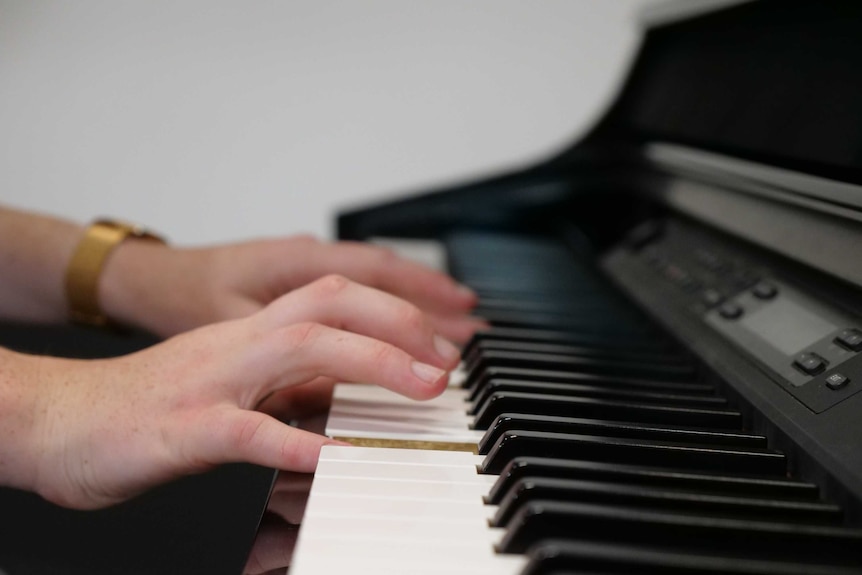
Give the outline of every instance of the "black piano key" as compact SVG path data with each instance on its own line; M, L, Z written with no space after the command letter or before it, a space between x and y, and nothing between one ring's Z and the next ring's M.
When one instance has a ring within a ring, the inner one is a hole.
M727 400L721 397L700 395L675 394L641 390L617 389L601 386L564 383L534 382L536 381L525 382L513 380L497 380L490 380L467 409L468 414L475 415L481 411L492 396L497 393L518 392L540 395L550 395L589 398L599 398L648 404L655 404L696 407L711 409L719 409L727 407Z
M646 326L650 323L640 314L628 306L620 306L603 298L585 297L576 293L558 294L546 294L534 292L531 297L509 298L480 298L476 310L527 313L543 313L560 314L579 317L607 317L618 322ZM481 311L476 313L481 316Z
M838 564L859 566L862 562L862 530L794 522L774 522L706 517L633 509L621 506L572 503L550 500L538 500L523 506L510 522L511 526L504 534L496 548L502 553L523 553L531 546L545 539L573 539L638 543L646 545L662 545L730 555L749 553L756 557L807 559L817 560L825 555Z
M791 520L811 523L838 524L842 518L842 510L836 505L814 501L792 501L762 497L708 494L691 491L633 484L610 484L594 481L548 478L526 478L515 482L504 495L490 524L495 527L507 527L510 520L520 509L531 501L548 500L583 503L622 505L630 509L639 508L685 514L695 514L701 517L717 517L753 519L773 521Z
M514 458L501 472L485 499L488 504L497 504L517 480L534 477L600 481L607 483L629 483L700 491L706 493L744 495L754 497L760 496L813 502L819 498L819 488L813 483L779 477L760 477L726 473L719 471L709 473L658 468L654 466L558 459L528 456Z
M624 438L613 438L583 435L527 431L506 431L490 450L480 466L482 473L499 474L511 460L521 456L531 456L646 465L684 470L707 471L719 471L757 475L783 476L786 472L786 457L781 453L775 451L692 446L674 443Z
M719 555L712 552L694 553L668 547L629 545L605 542L553 539L543 541L528 550L528 562L520 575L560 575L578 573L673 575L862 575L862 567L844 567L830 564L828 556L811 562L800 563L779 559L760 559Z
M656 333L656 337L646 338L642 336L633 338L603 336L576 333L566 330L554 330L538 328L534 329L524 329L493 327L475 335L474 341L493 341L547 343L565 345L601 347L611 349L652 352L658 353L665 352L673 352L677 349L663 336ZM469 342L465 350L470 348Z
M644 378L655 377L675 381L693 380L697 374L696 370L691 366L667 364L658 364L635 361L601 359L601 358L510 352L498 352L492 351L484 354L475 362L467 367L469 379L473 372L480 372L492 367L508 367L555 370L568 370L583 373L628 376Z
M655 332L645 325L640 325L623 322L619 325L608 324L599 316L588 317L580 314L525 312L498 310L483 310L479 307L474 313L496 327L558 329L616 337L624 337L645 336Z
M492 367L481 371L474 371L464 383L464 387L469 390L468 400L474 401L488 383L496 379L558 383L568 383L600 386L624 389L642 389L675 393L706 395L716 395L716 390L713 386L703 383L679 382L670 382L659 379L653 379L578 373L576 372L503 367Z
M586 310L593 311L599 307L595 305L589 306L593 302L586 303L576 294L571 293L559 294L554 294L530 292L521 292L516 295L509 293L504 294L498 293L491 293L487 292L478 294L481 308L490 309L501 309L523 311L555 312L561 310ZM621 307L602 303L602 309L613 310L617 312L621 311ZM628 310L631 315L632 310Z
M499 416L489 428L478 444L478 453L485 456L506 431L537 431L611 437L621 437L647 439L689 444L764 449L767 445L766 437L760 435L681 428L680 427L657 424L648 425L628 422L620 422L594 419L512 413Z
M604 399L575 397L559 395L543 395L518 392L499 392L491 395L473 421L472 428L486 431L496 418L505 413L519 413L541 415L577 417L646 423L660 423L693 427L730 430L736 431L742 428L742 417L738 411L652 404L644 404Z
M681 353L661 353L611 348L601 345L576 345L552 343L493 340L482 339L481 334L477 334L464 349L462 355L462 360L468 363L476 360L481 354L492 351L501 352L514 352L539 353L553 355L565 355L600 358L662 364L690 365L690 360Z

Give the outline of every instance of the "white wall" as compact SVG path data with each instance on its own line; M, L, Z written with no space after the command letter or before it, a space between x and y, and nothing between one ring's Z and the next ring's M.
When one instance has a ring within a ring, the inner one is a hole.
M635 17L645 0L341 0L75 0L0 0L0 201L86 220L99 215L119 216L148 223L178 243L197 243L303 231L330 236L334 210L527 164L561 148L589 127L616 90L638 39Z

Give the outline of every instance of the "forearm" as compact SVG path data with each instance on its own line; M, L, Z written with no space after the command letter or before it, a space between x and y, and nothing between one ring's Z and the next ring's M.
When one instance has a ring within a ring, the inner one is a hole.
M83 226L61 219L0 207L0 318L13 320L43 322L61 322L66 320L67 314L64 290L64 274L74 249L83 232Z
M66 292L66 274L75 249L84 236L85 227L67 220L0 207L0 319L29 322L60 323L67 321L70 315ZM110 252L98 278L97 299L102 310L111 320L119 324L143 328L166 336L200 324L182 323L183 298L188 308L195 299L194 289L181 289L183 274L192 272L193 265L174 257L176 252L157 242L127 238ZM162 329L162 324L169 323L165 318L174 318L179 327L170 330Z

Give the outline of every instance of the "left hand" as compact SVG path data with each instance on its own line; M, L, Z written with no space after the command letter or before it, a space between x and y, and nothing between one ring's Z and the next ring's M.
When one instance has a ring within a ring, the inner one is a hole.
M213 322L247 316L259 310L282 295L328 274L337 273L357 282L385 291L411 302L426 312L438 333L452 341L462 343L485 324L468 316L476 301L475 294L445 274L400 257L388 249L355 242L326 243L307 236L254 241L201 249L178 249L138 240L126 241L115 250L106 266L100 287L100 301L108 316L122 323L137 326L165 337Z

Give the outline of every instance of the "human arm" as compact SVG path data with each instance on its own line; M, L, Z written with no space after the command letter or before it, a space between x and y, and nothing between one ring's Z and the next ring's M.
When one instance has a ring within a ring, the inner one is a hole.
M46 323L61 323L67 320L68 314L65 296L63 289L65 271L76 245L85 231L83 226L55 217L15 210L0 206L0 319Z
M280 296L328 274L336 273L411 301L427 312L443 336L462 343L483 323L467 316L476 301L474 294L445 275L399 257L387 249L351 242L325 243L303 235L201 248L177 248L134 238L123 241L107 257L98 286L98 299L105 314L117 323L133 326L167 337L208 323L245 316L258 310ZM0 298L0 318L54 323L66 321L68 314L63 290L65 270L76 244L84 234L84 227L64 220L0 207Z
M300 472L313 471L320 447L332 440L294 428L254 409L272 394L284 394L286 404L307 390L336 381L373 382L419 400L440 394L446 382L445 372L458 362L458 351L439 336L425 315L415 306L389 295L333 275L285 295L255 314L194 330L132 355L105 360L84 361L23 355L0 349L0 459L0 483L34 491L54 502L83 509L113 504L180 475L203 471L222 462L245 461Z

